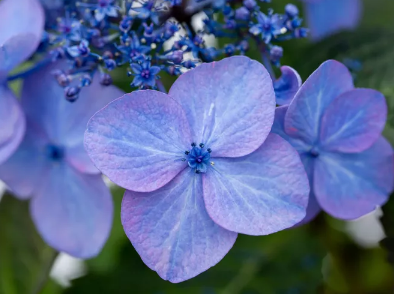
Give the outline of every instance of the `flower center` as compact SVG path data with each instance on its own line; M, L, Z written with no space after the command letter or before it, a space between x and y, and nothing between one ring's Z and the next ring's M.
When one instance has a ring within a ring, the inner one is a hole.
M150 71L146 69L142 71L141 74L142 77L148 79L150 76Z
M188 158L184 159L184 160L188 162L189 167L195 170L196 173L204 173L207 171L207 167L210 162L210 157L211 149L209 148L206 149L203 143L200 143L198 147L195 143L191 143L192 148L188 151L184 151Z
M310 150L310 154L313 158L317 158L319 155L319 150L315 147L314 147Z
M64 150L62 147L50 144L46 146L46 154L51 160L55 161L59 161L64 158Z

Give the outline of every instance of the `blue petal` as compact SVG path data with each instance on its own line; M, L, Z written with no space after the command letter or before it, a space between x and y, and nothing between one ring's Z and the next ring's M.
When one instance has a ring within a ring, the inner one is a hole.
M131 68L135 74L140 74L142 70L142 69L141 65L134 63L130 65Z
M169 96L157 91L146 90L144 91L135 91L120 98L111 103L93 116L89 122L85 137L85 147L96 166L115 183L127 189L143 192L148 192L156 190L169 182L181 171L188 166L182 160L192 141L186 116L180 105Z
M19 103L11 91L5 86L0 85L0 116L1 120L0 137L0 164L6 161L12 154L17 148L21 141L22 141L25 130L25 118L20 107Z
M8 72L25 60L34 52L40 43L44 27L44 12L38 0L4 0L0 2L0 32L0 79Z
M207 147L212 149L212 156L235 157L246 155L257 149L264 141L270 131L274 117L275 105L275 97L271 78L265 68L259 63L243 56L235 56L216 62L203 64L185 73L179 77L170 89L169 95L181 104L188 118L192 133L192 137L196 143L204 143Z
M161 70L161 68L157 66L151 66L150 69L150 74L153 75L157 75Z
M47 143L46 138L41 136L40 133L36 133L33 128L35 123L28 121L26 133L22 142L18 148L6 162L0 165L0 179L6 183L9 188L14 194L17 197L21 199L26 199L32 196L35 189L45 181L44 173L48 168L48 162L41 151L44 150L46 143Z
M276 103L279 105L285 105L290 103L301 86L302 82L301 78L297 72L292 68L288 66L283 66L279 69L281 69L282 76L274 82L274 87L276 98Z
M214 167L209 169L203 178L204 199L208 213L215 222L224 228L235 232L252 235L267 235L293 226L299 222L305 217L309 191L308 179L298 153L292 148L290 144L279 136L271 133L265 142L258 150L246 156L237 158L213 158Z
M380 136L386 123L387 115L387 107L385 97L380 92L370 89L356 89L345 93L335 99L327 109L323 117L320 136L321 146L326 150L344 152L360 152L365 150L372 146Z
M285 129L287 134L293 137L299 138L309 144L315 145L318 142L322 116L327 108L336 97L354 88L351 74L343 64L333 60L330 60L323 63L304 83L299 90L288 108L285 119Z
M342 219L355 219L374 210L377 206L385 203L393 189L394 181L393 173L394 165L393 150L389 144L382 136L372 147L363 152L351 154L339 153L327 153L321 154L315 162L314 181L313 189L319 203L324 210L335 217Z
M224 257L234 244L237 234L224 229L212 221L206 211L202 194L201 176L188 169L180 174L171 182L157 191L146 193L138 193L130 191L126 191L122 202L121 219L126 234L146 265L156 272L164 279L175 283L190 279L218 263Z
M313 191L313 178L314 170L315 158L312 157L308 154L301 154L300 156L306 172L307 173L310 186L310 191L307 209L305 218L299 223L296 226L302 225L307 223L313 220L321 210L320 206L317 201Z
M72 103L68 102L65 98L63 88L59 86L51 73L54 69L61 68L65 68L65 64L61 63L55 63L38 71L38 72L26 78L23 86L21 104L29 120L34 123L42 135L46 137L48 141L64 146L70 152L67 152L67 160L79 170L85 172L93 172L98 173L98 171L93 165L87 154L84 150L83 139L87 123L91 116L111 101L123 95L122 91L113 86L104 86L99 83L99 76L97 73L93 78L92 84L81 91L78 100Z
M105 185L100 175L85 175L64 164L60 163L51 167L44 176L46 180L38 187L35 195L31 201L31 212L33 220L36 225L38 230L45 241L54 248L58 250L80 258L90 258L97 255L100 251L108 237L111 228L113 216L113 207L111 195L108 188Z
M307 152L309 152L313 145L307 144L303 141L297 138L294 138L288 135L285 130L284 126L285 120L285 116L288 109L288 106L280 106L282 107L277 107L275 111L275 117L274 124L273 124L271 132L276 134L280 136L287 141L301 154Z
M361 0L321 0L319 1L306 1L306 11L308 27L310 30L310 35L314 40L318 40L332 34L345 29L354 29L358 24L361 18L362 6Z

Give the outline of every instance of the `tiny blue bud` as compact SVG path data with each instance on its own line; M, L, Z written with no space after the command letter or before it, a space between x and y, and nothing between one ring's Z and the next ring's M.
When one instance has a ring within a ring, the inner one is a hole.
M64 90L65 95L66 99L70 102L74 102L78 99L79 91L80 93L80 88L78 87L66 87Z
M288 16L292 18L297 16L299 14L299 10L298 9L295 5L291 4L287 4L285 7L285 11Z
M110 75L106 73L101 73L100 76L100 84L105 85L103 86L108 86L112 84L112 79Z

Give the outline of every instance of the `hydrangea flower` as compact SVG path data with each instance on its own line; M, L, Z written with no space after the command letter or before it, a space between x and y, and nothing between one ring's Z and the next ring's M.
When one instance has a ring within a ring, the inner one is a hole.
M261 33L261 36L265 43L269 43L273 37L280 34L283 25L283 21L280 16L281 15L269 13L268 15L267 15L261 12L258 12L256 17L258 22L258 23L252 26L249 30L251 34L256 35L260 35Z
M280 136L269 134L274 118L275 98L271 77L261 64L246 57L236 56L218 62L206 63L183 74L173 85L168 94L150 90L132 92L114 101L91 117L85 136L85 147L94 164L115 183L127 189L122 204L121 217L125 232L144 262L164 279L174 282L180 282L191 278L206 270L221 260L234 244L238 233L253 235L266 235L292 226L304 217L309 191L308 180L297 152Z
M0 115L1 119L0 142L0 163L4 162L16 149L21 141L25 130L25 120L19 104L10 90L6 86L6 78L8 73L25 60L35 51L39 44L44 26L44 13L40 3L36 0L22 0L18 1L12 0L4 0L0 2Z
M322 64L306 81L297 93L290 105L277 108L274 126L272 131L283 137L298 150L310 180L311 194L306 221L314 217L321 208L332 216L342 219L354 219L372 211L379 205L384 204L393 188L393 150L389 143L381 136L386 120L387 108L384 96L380 93L371 89L355 89L353 85L352 76L344 65L336 61L331 60Z
M23 85L21 101L22 108L26 114L27 126L25 137L17 150L4 164L0 165L0 179L4 181L16 196L21 199L31 198L30 207L33 220L40 234L47 243L58 250L82 258L88 258L97 255L107 238L111 227L113 208L110 192L104 183L99 172L93 165L84 149L83 142L83 136L88 120L94 113L123 92L111 86L106 87L100 85L98 76L94 77L92 84L81 93L79 99L72 103L64 99L63 89L58 85L52 74L53 70L63 67L59 64L53 64L26 78Z
M157 74L161 71L160 67L156 66L152 66L150 60L145 59L143 62L137 63L132 63L130 66L132 70L134 73L133 75L135 76L131 85L137 87L154 87L156 84Z
M290 103L301 86L302 82L301 78L297 72L292 68L288 66L282 66L280 69L282 74L280 78L276 79L273 83L276 97L276 101L277 105L286 105Z
M304 0L306 7L306 16L311 38L315 40L318 40L337 32L346 29L353 29L358 25L361 18L362 6L361 0Z

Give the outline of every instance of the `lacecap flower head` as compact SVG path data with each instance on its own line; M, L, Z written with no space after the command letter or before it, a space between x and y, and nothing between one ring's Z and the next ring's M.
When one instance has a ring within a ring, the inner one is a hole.
M89 258L99 253L109 234L112 222L113 208L111 194L105 185L99 172L92 163L84 149L83 138L87 123L92 114L123 93L112 86L102 86L99 82L99 77L95 76L91 85L82 92L78 100L72 103L64 99L63 89L58 84L52 74L53 69L63 69L62 64L56 63L38 71L25 79L22 90L21 105L26 115L27 127L23 141L13 155L4 163L0 167L0 179L5 182L15 195L21 199L30 199L30 209L32 218L40 234L47 243L56 249L81 258Z
M300 155L310 180L311 192L306 221L314 217L321 208L332 216L342 219L354 219L374 210L377 206L385 203L393 189L394 179L392 175L393 167L393 151L391 145L380 135L386 122L387 110L385 98L380 92L370 89L360 89L354 88L351 74L343 64L333 60L329 60L322 64L305 82L295 96L290 105L277 108L274 125L272 131L283 137L295 147Z
M1 120L0 137L0 164L6 160L15 150L22 140L25 129L25 120L19 104L12 92L6 85L6 78L8 73L25 60L35 51L40 42L44 26L44 13L40 3L36 0L4 0L0 2L0 116Z
M217 62L204 64L182 75L173 85L168 94L149 90L132 92L114 101L91 117L85 136L85 147L95 165L115 183L127 189L122 204L121 217L125 232L145 263L163 278L172 282L179 282L192 278L220 261L234 244L237 234L266 235L292 226L304 218L309 192L308 180L297 152L281 136L269 134L273 122L275 109L275 96L270 76L262 65L246 57L236 56Z

